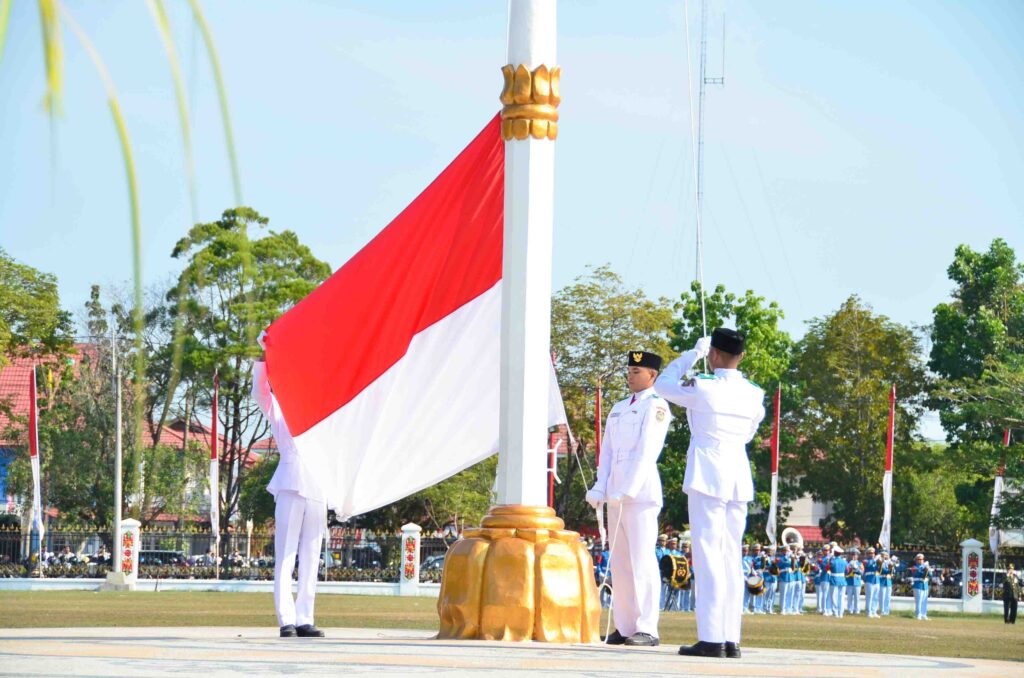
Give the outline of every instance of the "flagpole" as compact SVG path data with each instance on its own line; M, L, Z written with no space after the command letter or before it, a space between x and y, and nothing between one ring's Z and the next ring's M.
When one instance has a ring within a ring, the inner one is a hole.
M896 388L895 382L890 389L890 415L889 419L883 485L883 523L879 538L879 545L888 552L890 547L891 535L891 510L893 459Z
M777 502L780 432L781 382L777 388L774 400L774 413L773 428L771 440L771 496L769 512L766 524L766 533L772 546L776 545L777 522Z
M121 545L122 500L122 421L120 368L117 359L117 346L114 328L112 324L111 335L111 348L113 379L113 390L115 402L115 453L114 486L114 531L112 555L114 560L114 573L122 573Z

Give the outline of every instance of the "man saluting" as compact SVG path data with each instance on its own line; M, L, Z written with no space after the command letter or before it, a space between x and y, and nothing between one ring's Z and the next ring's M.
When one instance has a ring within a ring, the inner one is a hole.
M746 445L753 437L765 414L762 389L744 378L737 368L744 355L744 336L732 329L717 328L711 336L700 339L694 348L671 363L655 383L656 392L670 402L685 407L691 433L683 490L687 493L694 559L694 575L701 583L696 608L698 643L678 649L681 655L712 657L740 657L740 636L743 581L734 575L740 559L748 502L753 500L753 485ZM715 374L686 379L687 372L705 355Z
M661 583L659 565L652 548L658 533L658 517L663 499L662 488L657 465L671 418L668 406L654 391L653 384L662 363L662 358L653 353L634 351L628 354L627 384L633 395L615 404L608 416L596 482L586 495L587 501L596 508L603 502L609 503L608 524L612 534L610 559L613 615L616 628L606 639L606 643L642 646L658 645L658 624Z

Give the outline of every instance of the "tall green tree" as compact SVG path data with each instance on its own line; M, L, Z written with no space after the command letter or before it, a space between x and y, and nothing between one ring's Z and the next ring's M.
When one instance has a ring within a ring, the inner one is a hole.
M785 379L798 389L799 404L785 416L797 435L796 448L803 475L803 488L819 501L832 503L832 512L822 526L826 535L840 535L847 539L859 537L873 543L880 531L882 515L882 481L887 436L890 388L895 382L897 391L895 439L895 454L898 459L911 459L916 445L915 432L924 408L926 381L919 340L912 330L874 312L856 296L851 296L832 315L811 320L806 336L798 343L792 367ZM906 481L897 476L897 493Z
M238 506L245 473L254 459L252 446L267 434L268 426L250 395L252 383L252 360L261 354L255 340L260 331L308 294L330 274L329 266L312 255L292 231L269 231L262 237L253 239L249 230L265 228L270 221L251 208L240 207L226 210L218 221L196 225L175 246L172 256L186 262L177 284L167 295L172 314L185 313L188 320L180 324L190 332L183 340L183 361L196 372L197 407L210 411L215 370L220 376L218 411L224 446L220 467L220 503L221 529L225 529Z
M625 357L629 350L640 349L657 353L669 361L675 354L670 344L669 330L672 320L672 309L668 299L651 299L640 289L630 289L609 266L605 265L590 270L553 295L551 311L551 347L555 355L558 377L570 427L582 446L578 454L570 454L561 460L559 475L563 482L556 489L556 510L569 526L593 525L593 513L584 502L584 496L595 475L594 420L595 395L598 385L602 387L605 417L613 404L627 395Z
M56 276L15 261L4 249L0 247L0 367L7 363L10 357L28 355L39 357L66 354L71 348L71 324L70 315L60 307Z
M706 294L702 313L700 282L694 281L689 290L681 295L672 326L672 348L680 353L691 349L699 338L705 335L705 318L708 335L719 326L733 327L746 336L745 357L739 368L747 378L766 389L766 418L748 449L755 478L756 495L747 530L748 534L762 533L770 498L770 450L767 444L771 433L770 422L773 416L771 396L790 363L793 341L778 325L785 315L776 302L771 302L749 290L739 297L720 284ZM675 416L659 464L665 495L662 521L676 527L689 523L686 497L681 491L686 465L686 456L690 435L684 409L673 406ZM798 484L784 480L779 489L781 525L788 511L788 502L800 495ZM783 449L791 449L792 431L783 430Z
M966 525L973 534L983 533L988 526L994 474L1005 459L1008 478L1024 472L1024 449L1018 444L1007 450L1002 447L1003 432L1007 427L1016 432L1015 439L1024 438L1024 264L1019 263L1013 250L1003 239L994 239L986 252L978 252L965 245L958 246L947 272L954 285L950 300L935 306L931 331L932 346L929 366L938 376L931 403L938 411L950 445L947 449L947 465L963 472L955 491L961 505L967 508ZM1010 492L1001 512L1005 524L1024 524L1024 503L1015 501Z

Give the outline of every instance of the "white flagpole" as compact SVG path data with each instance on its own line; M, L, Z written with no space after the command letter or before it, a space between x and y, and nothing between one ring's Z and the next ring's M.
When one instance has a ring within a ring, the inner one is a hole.
M994 556L993 573L993 582L992 599L995 600L995 591L994 576L997 569L1000 540L1000 531L997 524L1000 513L1001 496L1004 484L1005 453L995 478L994 484L993 501L990 514L989 539L990 548ZM1006 428L1004 432L1004 448L1010 445L1010 429Z
M34 364L30 376L29 444L33 479L33 515L39 537L38 571L42 577L43 569L44 536L45 532L43 521L41 495L41 473L39 453L38 430L38 410L36 386L36 368Z
M215 370L212 409L211 442L210 471L209 481L210 485L210 510L211 530L214 540L214 558L215 578L219 580L219 546L220 542L219 523L219 462L218 439L218 405L219 375Z
M891 505L893 481L892 477L893 463L894 428L896 388L893 383L890 394L890 412L885 463L885 470L883 480L883 493L884 511L882 527L879 538L880 547L886 551L890 550L891 532Z
M777 521L777 502L780 435L780 417L781 383L777 389L774 399L774 414L773 429L771 441L771 498L768 518L766 525L766 532L771 545L776 545Z

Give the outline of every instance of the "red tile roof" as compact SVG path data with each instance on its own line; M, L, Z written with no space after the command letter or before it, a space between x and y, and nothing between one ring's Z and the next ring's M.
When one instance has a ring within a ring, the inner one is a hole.
M804 543L824 543L826 540L823 535L821 528L816 526L791 526L798 531L803 539Z

